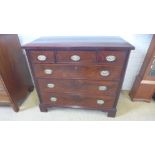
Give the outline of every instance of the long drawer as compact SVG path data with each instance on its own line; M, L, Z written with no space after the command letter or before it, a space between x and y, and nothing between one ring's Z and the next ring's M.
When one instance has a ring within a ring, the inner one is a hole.
M84 96L67 94L51 93L44 93L40 96L42 96L42 103L46 105L53 106L71 107L76 107L78 108L83 107L87 108L102 109L107 109L112 108L112 107L114 103L114 97L108 96L96 97L98 96Z
M71 80L65 79L67 80L48 79L37 79L40 91L47 92L55 92L62 93L67 92L65 93L80 94L89 94L90 96L93 95L115 95L118 86L118 82L108 81L98 81L80 80Z
M54 65L46 64L36 64L32 66L34 67L34 73L36 77L41 78L48 78L67 79L81 79L100 80L118 80L120 79L122 66L121 67L117 67L105 65L78 65L62 64L52 64Z

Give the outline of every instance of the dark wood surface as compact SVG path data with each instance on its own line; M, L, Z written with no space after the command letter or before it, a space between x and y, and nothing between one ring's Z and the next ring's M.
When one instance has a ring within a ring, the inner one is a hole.
M72 94L85 94L90 95L90 96L95 94L99 96L106 95L110 96L113 95L114 97L118 86L118 82L109 81L87 80L82 80L84 79L78 80L70 79L66 80L66 79L61 80L55 79L51 78L53 79L37 79L37 82L39 86L40 91L45 92L53 92L64 93L64 92ZM104 89L100 90L99 88L100 86L104 86L108 89L102 90ZM49 84L54 84L54 86L53 88L49 88L48 85Z
M105 65L88 65L90 66L84 65L80 65L60 64L36 64L32 67L34 67L34 72L36 77L40 78L40 77L44 78L48 78L65 79L79 79L102 80L119 80L120 78L121 73L122 69L122 66L116 67ZM104 70L111 72L109 76L102 76L101 77L100 72ZM53 71L52 74L46 74L43 72L47 69L51 69Z
M79 50L77 49L83 50L81 49L87 50L85 49L95 50L99 49L99 50L103 49L104 50L133 50L134 48L134 47L123 39L119 37L111 36L97 37L93 36L85 37L81 36L77 37L67 36L69 37L60 37L56 36L58 37L42 37L34 41L23 46L24 49L40 49L42 50L47 49L66 50L72 50L70 49Z
M109 96L103 96L105 95L99 96L94 95L92 96L83 95L75 94L69 94L51 93L42 93L43 104L48 105L54 106L71 107L76 108L81 107L86 107L92 109L99 109L101 110L105 108L108 109L112 107L114 102L114 99L116 98ZM97 100L99 99L104 100L105 103L102 105L97 104ZM50 101L51 96L52 97L56 97L57 99L58 100L54 102Z
M33 62L34 63L55 63L54 55L54 51L31 51L30 55L31 59ZM38 60L38 56L41 56L39 55L44 55L47 59L43 62Z
M97 50L91 51L71 51L53 51L47 50L49 51L44 50L36 51L35 50L30 52L30 56L33 63L64 63L62 64L67 63L81 64L92 63L101 63L111 65L111 64L114 65L114 64L118 65L122 65L124 63L126 55L126 53L122 51L95 51ZM112 55L117 57L117 58L113 63L107 62L106 57L110 55ZM78 55L80 58L80 60L76 62L71 59L71 55L72 57L74 55ZM42 61L40 61L38 60L38 56L42 56L42 55L46 57L46 60Z
M27 66L25 57L23 54L18 37L16 34L0 34L0 71L1 79L3 82L3 87L5 88L7 101L8 103L8 97L9 99L10 104L16 112L17 111L19 110L18 104L22 102L28 94L28 93L31 88L32 91L33 86L29 71ZM4 102L5 101L0 99L0 102Z
M101 52L97 52L97 62L102 64L106 64L114 66L117 65L118 66L122 66L122 64L124 64L126 57L126 52L120 51L99 51ZM107 62L106 57L108 56L111 55L116 56L117 59L113 62Z
M56 53L56 62L59 63L70 63L81 64L92 63L96 63L97 59L96 61L96 54L95 50L94 52L86 51L88 52L82 51L71 51L63 52L65 51L60 51ZM80 60L78 61L74 61L71 59L72 58L70 57L75 55L80 57Z
M122 39L118 37L72 37L58 37L54 38L48 37L50 38L42 38L33 42L23 46L26 51L32 71L35 83L40 100L40 110L43 112L47 112L47 108L54 107L69 107L73 108L96 109L101 110L108 113L108 117L115 117L116 113L116 107L124 77L129 55L131 49L134 49L134 47ZM116 60L112 62L107 61L106 58L108 55L116 56ZM101 92L98 88L98 86L102 86L105 85L109 88L105 91ZM107 70L111 73L107 76L103 76L99 73L104 70ZM70 58L74 55L80 56L80 60L75 62ZM47 59L43 61L37 60L39 55L47 56ZM53 74L45 74L45 69L51 69ZM54 84L54 88L48 88L46 84L50 84ZM104 104L99 105L96 100L103 100ZM56 101L51 101L51 97L56 98Z

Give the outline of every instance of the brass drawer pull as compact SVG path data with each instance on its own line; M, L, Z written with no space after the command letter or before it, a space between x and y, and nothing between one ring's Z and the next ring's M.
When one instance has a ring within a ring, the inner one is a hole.
M38 55L37 59L40 61L44 61L48 58L44 55Z
M44 72L46 74L52 74L53 70L51 69L45 69Z
M103 91L107 90L107 86L99 86L98 89L99 91Z
M102 105L105 103L104 100L102 100L98 99L97 102L97 104Z
M109 76L110 74L111 73L107 70L102 70L100 73L101 76Z
M56 102L57 100L57 98L56 97L52 97L50 98L51 102Z
M51 83L47 84L47 87L50 88L54 88L55 86L55 84Z
M106 56L106 60L109 62L112 62L116 60L116 56L111 55L107 55L109 56Z
M76 55L72 55L71 58L71 60L75 61L79 61L80 60L80 56Z

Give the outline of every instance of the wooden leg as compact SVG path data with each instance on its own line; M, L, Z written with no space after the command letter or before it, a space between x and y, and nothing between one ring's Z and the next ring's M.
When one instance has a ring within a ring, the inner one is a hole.
M18 112L19 111L19 107L16 105L12 105L13 110L16 112Z
M44 105L40 104L39 107L40 107L40 111L43 112L48 112L48 110Z
M108 112L108 117L115 117L116 115L117 110L115 109L112 110Z
M31 92L34 90L34 86L33 85L28 87L28 91Z

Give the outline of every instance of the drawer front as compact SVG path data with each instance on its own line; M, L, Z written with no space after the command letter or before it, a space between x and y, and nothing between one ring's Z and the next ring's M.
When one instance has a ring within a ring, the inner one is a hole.
M119 51L100 51L99 53L98 51L97 57L97 61L100 63L112 65L123 65L126 59L126 52L122 51L123 52Z
M114 103L114 98L110 97L111 96L94 97L84 96L76 95L64 94L48 93L44 93L43 95L42 93L42 98L43 104L54 106L72 107L77 107L95 108L95 109L112 108L112 107Z
M82 94L97 95L101 95L99 96L106 95L115 95L118 85L118 83L117 82L101 81L97 81L79 80L65 80L47 79L38 79L38 86L39 84L40 91L47 92L69 93L76 94Z
M91 66L81 65L66 65L68 64L63 65L55 64L51 65L41 64L37 64L33 66L34 68L34 72L36 77L41 78L49 78L66 79L82 79L99 80L119 80L121 75L121 71L122 67L116 67L104 65L95 65Z
M53 51L30 51L30 57L32 62L35 63L54 63L55 62L54 53Z
M96 52L94 51L58 51L56 55L56 59L57 63L77 63L75 64L81 63L79 64L88 63L96 63Z

